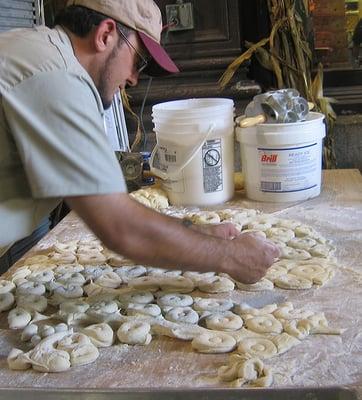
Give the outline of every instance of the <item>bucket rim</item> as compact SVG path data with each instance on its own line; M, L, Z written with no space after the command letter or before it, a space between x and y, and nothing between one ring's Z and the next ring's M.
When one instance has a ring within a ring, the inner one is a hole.
M229 98L193 98L189 99L177 100L155 104L152 108L153 113L157 112L182 114L186 112L189 113L193 111L197 112L201 112L204 110L211 110L219 108L234 108L234 101ZM195 106L197 108L195 111Z

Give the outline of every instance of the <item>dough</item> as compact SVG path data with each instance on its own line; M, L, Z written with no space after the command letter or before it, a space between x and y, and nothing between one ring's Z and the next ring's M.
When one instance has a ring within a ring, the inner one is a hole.
M283 330L282 324L272 315L263 315L259 316L252 316L248 318L248 316L244 317L243 318L245 322L246 327L251 330L258 333L281 333Z
M292 241L295 236L294 231L291 229L280 227L273 227L266 230L266 234L268 238L274 238L282 242L287 242Z
M306 260L311 258L311 257L310 253L305 250L301 249L297 249L287 246L280 248L281 254L281 258L291 259L296 260Z
M301 309L294 309L294 305L290 302L286 302L288 303L283 303L279 305L277 309L273 311L273 314L276 318L286 320L300 319L304 319L309 317L314 314L313 311Z
M59 264L54 270L54 272L56 275L57 276L69 273L71 274L73 273L82 272L84 269L84 267L78 264Z
M222 332L218 332L206 331L193 339L191 344L193 349L199 352L204 353L225 353L233 351L236 346L236 341L231 335Z
M192 305L193 303L193 298L189 295L185 294L173 293L167 293L169 294L164 294L158 297L157 301L158 305L162 308L167 307L187 307Z
M65 285L70 285L68 284L81 286L85 284L86 280L84 276L79 272L67 272L63 274L58 276L57 277L57 282L58 282Z
M265 277L253 284L245 284L240 282L236 282L236 286L241 290L250 291L256 291L271 290L275 287L274 286L273 282Z
M95 252L87 253L86 254L82 253L77 255L78 261L80 264L85 265L100 265L106 262L106 257L99 251Z
M34 324L29 324L29 325L25 327L21 335L21 340L25 342L30 341L33 336L37 335L38 331L38 326Z
M55 263L56 264L72 264L76 262L77 261L76 257L74 253L61 253L55 252L51 254L50 254L49 258L51 262Z
M108 347L112 345L114 340L114 334L112 328L108 324L104 323L94 324L82 329L82 333L89 337L93 345L98 348L103 347Z
M130 280L138 277L143 276L147 273L147 271L145 267L140 265L137 265L133 266L125 266L117 268L114 272L119 275L119 276L122 280L124 283L128 283Z
M69 300L65 301L59 305L59 311L65 314L76 313L85 313L89 308L90 307L88 303L87 303L82 299L76 299L74 300Z
M199 320L199 316L197 312L195 311L190 307L174 307L167 311L167 312L165 316L166 319L173 322L185 324L197 324Z
M22 329L26 327L28 325L32 318L31 313L26 310L17 307L17 308L12 309L9 313L7 318L8 320L8 324L10 329Z
M207 328L212 330L225 331L232 331L240 329L243 325L243 320L239 316L235 314L230 311L227 311L223 313L214 313L210 315L205 318L205 323Z
M132 316L145 315L153 317L156 317L161 315L161 310L159 306L155 304L145 304L129 303L126 310L128 316Z
M84 255L102 252L103 250L103 246L97 243L90 243L88 244L80 244L78 247L76 252L78 257L84 254Z
M198 287L201 291L209 293L219 293L228 292L233 290L235 286L233 282L229 279L224 277L218 276L213 276L215 277L208 278L202 281L198 281Z
M58 253L75 253L77 249L78 244L78 240L74 240L76 241L70 241L65 243L59 242L55 242L52 247L53 247L54 251Z
M252 357L255 357L263 359L267 359L275 356L278 352L276 345L270 340L266 338L249 337L251 338L246 338L241 341L238 346L238 351L239 353L248 355Z
M82 273L86 279L87 280L94 280L98 278L104 274L105 273L112 272L113 268L108 265L100 265L96 266L92 265L88 265L84 267L84 271Z
M55 288L54 290L55 298L56 300L79 298L83 296L83 288L77 284L73 284L69 283L70 284L61 285Z
M37 334L43 339L54 334L55 334L55 329L53 326L49 325L43 325L39 327Z
M98 348L94 346L89 338L85 335L81 333L76 333L63 337L56 345L56 349L61 351L65 351L69 354L71 363L72 367L73 366L85 365L94 362L98 358L99 354Z
M199 282L209 278L211 278L215 276L215 272L208 272L204 273L191 271L187 271L183 273L183 275L184 277L192 280L195 286L199 286L198 285Z
M308 237L305 237L301 238L294 238L288 241L288 246L296 249L300 249L309 251L309 249L313 247L318 243L313 239Z
M316 264L303 264L295 267L290 270L289 273L299 277L307 279L312 280L313 284L322 285L328 281L330 277L331 270L325 268L320 265Z
M268 315L272 313L276 310L278 306L275 304L269 304L261 308L254 308L245 303L241 303L234 306L234 312L241 316L246 315L257 316L261 316Z
M36 271L31 273L27 278L27 280L40 283L46 283L52 281L54 278L54 272L51 270L44 270L42 271Z
M302 223L298 221L290 219L280 219L276 222L276 226L294 230L298 227L302 225Z
M159 277L149 276L142 276L144 277L135 278L129 281L128 284L131 288L142 291L156 291L160 289L160 281Z
M8 293L1 293L0 296L0 312L7 311L11 309L15 302L15 298L13 294L10 292L6 292Z
M205 311L216 312L220 312L227 311L233 308L233 303L232 301L227 299L209 298L194 298L194 309L201 312Z
M112 271L113 272L108 272L104 273L98 278L95 280L95 284L99 285L106 288L111 288L115 289L119 287L122 283L122 279L119 276L119 275Z
M125 294L120 295L119 298L120 303L126 305L130 303L143 304L148 304L153 302L154 301L154 297L152 293L148 291L132 291L131 293Z
M17 307L19 307L25 310L32 311L42 312L46 310L48 303L47 305L47 300L44 296L32 295L20 295L22 296L18 296L16 301L17 303Z
M23 283L18 286L16 291L17 295L37 295L41 296L41 295L45 294L46 290L45 285L41 283L28 281L28 282Z
M151 342L152 338L150 332L151 328L150 324L146 322L139 321L135 320L126 322L121 325L117 331L117 336L120 342L133 345L139 344L140 345L147 345Z
M216 212L210 211L204 211L202 212L194 213L186 215L186 218L190 220L195 224L219 224L221 221L219 216Z
M315 257L320 257L327 258L334 250L334 248L332 246L323 244L318 244L309 249L310 254Z
M288 273L289 274L283 275L274 280L274 283L277 287L285 289L309 289L313 286L313 282L309 279L304 278L293 275Z
M174 278L164 277L160 277L158 278L160 287L162 291L167 292L173 292L188 293L193 291L195 287L193 281L189 279L182 276L172 277Z

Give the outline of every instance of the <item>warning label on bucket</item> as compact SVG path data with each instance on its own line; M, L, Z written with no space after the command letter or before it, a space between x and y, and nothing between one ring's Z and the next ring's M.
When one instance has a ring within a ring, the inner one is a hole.
M320 166L318 163L320 148L317 142L306 146L273 149L269 148L258 148L258 154L260 170L260 190L264 192L276 192L281 193L301 191L310 189L316 186L319 178L320 180Z
M210 193L224 190L223 189L223 182L222 159L222 152L221 139L216 139L212 140L209 140L205 142L202 148L203 168L203 177L204 193Z

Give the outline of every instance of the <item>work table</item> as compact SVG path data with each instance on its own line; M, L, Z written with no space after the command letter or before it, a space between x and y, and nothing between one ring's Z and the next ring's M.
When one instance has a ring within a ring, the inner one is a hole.
M57 398L57 391L63 392L62 398L94 399L103 398L151 399L200 397L200 391L209 398L239 399L240 393L248 394L248 398L257 399L262 398L275 399L286 398L303 399L313 392L314 398L333 399L352 398L352 392L338 392L343 387L348 388L362 398L362 263L361 259L362 227L362 177L358 170L329 170L323 172L323 190L319 197L303 202L278 204L262 203L246 200L242 193L236 194L235 198L222 208L239 207L255 208L285 218L296 219L312 226L328 239L332 239L337 249L335 254L339 268L334 278L320 289L281 291L296 307L305 307L324 312L331 326L347 329L341 336L314 335L307 338L299 345L282 355L265 361L273 368L274 382L272 388L260 390L242 389L230 390L215 379L217 368L227 360L227 354L207 355L193 352L190 343L164 337L155 338L148 347L117 345L100 350L101 355L95 363L58 374L45 374L30 370L22 372L10 371L7 366L6 358L12 347L23 348L19 333L8 330L3 317L0 326L0 399L24 397L26 390L26 398L49 399ZM34 253L48 247L56 240L65 241L87 236L87 229L74 213L70 214L48 234L30 253ZM177 390L172 393L160 393L166 390ZM11 270L21 265L21 259ZM43 392L52 389L53 394ZM67 397L65 390L70 390ZM33 391L40 389L40 393Z

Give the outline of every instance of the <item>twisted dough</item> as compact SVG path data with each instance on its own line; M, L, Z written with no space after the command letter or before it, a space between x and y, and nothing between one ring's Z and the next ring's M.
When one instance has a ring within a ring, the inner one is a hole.
M81 333L76 333L63 337L56 345L56 349L61 351L65 351L70 355L71 366L84 365L94 362L98 358L99 354L98 348L94 346L89 338L85 335Z
M193 281L189 279L182 276L179 276L175 277L160 277L158 278L160 287L162 291L167 292L173 292L188 293L193 291L195 286L194 285Z
M231 352L236 346L236 341L231 335L221 332L211 332L206 331L193 339L191 344L193 349L199 352L204 353L224 353Z
M45 285L41 283L28 281L23 283L18 286L16 291L17 295L36 295L40 296L44 294L45 294L46 290Z
M94 324L82 329L82 333L89 337L92 343L97 347L108 347L112 345L114 340L114 334L112 328L108 324L104 323Z
M117 331L117 336L120 342L133 345L139 344L140 345L147 345L151 342L152 338L150 332L151 328L150 324L145 322L139 321L135 320L129 321L122 324Z
M99 285L106 288L111 288L115 289L119 287L122 283L122 280L119 275L112 271L113 272L108 272L104 273L98 278L95 280L95 284Z

